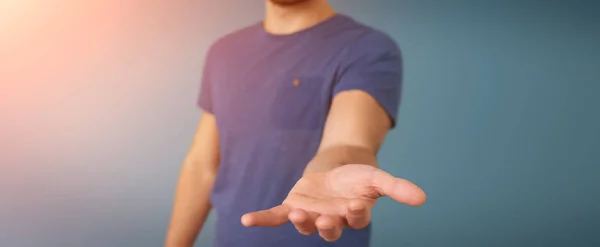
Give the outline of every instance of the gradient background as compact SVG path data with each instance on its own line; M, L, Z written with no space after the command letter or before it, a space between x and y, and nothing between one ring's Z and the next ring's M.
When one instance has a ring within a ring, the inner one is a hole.
M600 180L600 26L600 4L593 1L379 0L332 0L339 10L391 34L401 46L405 60L405 86L398 128L391 133L381 152L380 163L385 170L418 183L428 194L428 202L421 208L408 208L383 198L375 209L373 246L600 246ZM221 0L215 1L69 0L0 0L0 247L100 247L161 246L170 214L176 179L200 114L195 104L205 52L209 45L221 35L259 20L263 14L263 1ZM212 215L196 246L211 246Z

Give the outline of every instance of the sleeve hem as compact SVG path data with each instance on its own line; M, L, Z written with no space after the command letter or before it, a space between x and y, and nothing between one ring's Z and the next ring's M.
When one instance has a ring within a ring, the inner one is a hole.
M344 88L339 88L334 91L333 93L333 97L337 96L339 93L347 91L352 91L354 90L361 91L367 94L374 100L378 103L378 104L384 111L388 117L390 121L390 129L395 129L397 121L397 117L398 115L397 110L396 108L395 110L393 106L386 106L386 105L383 100L379 99L375 95L379 94L378 93L374 91L376 90L359 87L342 87Z

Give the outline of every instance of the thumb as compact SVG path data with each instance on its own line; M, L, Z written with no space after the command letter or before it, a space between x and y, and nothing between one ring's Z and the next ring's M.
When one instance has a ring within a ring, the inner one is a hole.
M416 185L409 181L399 178L397 178L386 172L378 169L373 176L373 183L375 188L377 188L379 193L383 195L388 196L398 202L411 206L420 206L425 202L426 198L425 192L420 188Z

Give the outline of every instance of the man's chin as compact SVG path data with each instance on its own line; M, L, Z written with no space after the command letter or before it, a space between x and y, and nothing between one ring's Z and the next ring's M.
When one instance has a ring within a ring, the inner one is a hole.
M268 0L272 3L277 4L275 5L287 6L291 6L304 3L309 1L311 0Z

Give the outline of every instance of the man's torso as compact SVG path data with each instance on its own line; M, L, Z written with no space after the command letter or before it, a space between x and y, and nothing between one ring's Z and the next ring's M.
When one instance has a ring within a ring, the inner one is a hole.
M205 78L211 85L202 87L201 97L210 98L210 111L216 116L220 139L221 164L211 197L212 204L217 214L217 235L215 241L217 247L247 246L252 247L277 247L324 246L365 247L369 244L370 227L362 230L346 229L339 240L334 243L327 243L316 234L308 237L298 233L290 223L276 228L246 228L241 225L240 218L244 213L266 209L280 204L301 175L306 165L316 153L330 105L336 80L343 69L344 56L352 52L348 47L356 39L375 31L343 15L338 15L316 26L292 35L278 36L266 33L260 25L254 25L231 34L218 41L211 49Z

